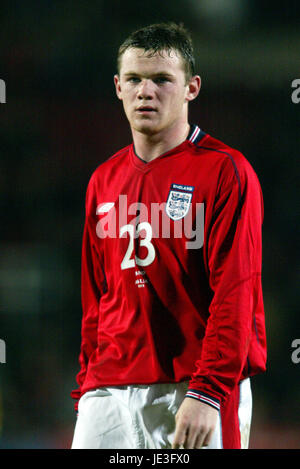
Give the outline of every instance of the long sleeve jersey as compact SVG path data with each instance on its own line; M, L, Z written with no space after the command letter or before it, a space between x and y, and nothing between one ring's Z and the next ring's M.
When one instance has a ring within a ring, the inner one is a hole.
M202 131L194 124L186 141L148 163L136 156L134 144L127 146L99 166L91 176L86 193L86 214L82 247L82 336L79 360L80 370L77 376L78 388L70 393L76 401L86 391L99 387L189 381L187 395L209 404L218 409L241 379L266 371L266 334L261 280L263 200L261 188L257 176L249 162L241 153Z

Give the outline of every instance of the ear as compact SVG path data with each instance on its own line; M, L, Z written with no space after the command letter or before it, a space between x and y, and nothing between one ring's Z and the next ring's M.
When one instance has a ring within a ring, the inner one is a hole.
M192 77L187 85L187 93L186 97L187 101L191 101L195 99L198 95L200 91L201 87L201 77L198 75L196 75Z
M115 88L117 96L121 101L122 99L122 95L120 81L119 75L115 74L117 75L114 75L114 80Z

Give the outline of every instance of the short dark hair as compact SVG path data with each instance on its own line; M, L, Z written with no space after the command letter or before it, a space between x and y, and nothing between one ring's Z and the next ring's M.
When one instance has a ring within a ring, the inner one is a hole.
M187 82L195 73L195 61L192 40L190 34L181 22L179 25L173 22L163 23L153 24L137 30L130 34L130 35L121 45L118 52L117 64L118 72L120 72L121 58L125 51L130 48L140 48L149 53L148 57L166 50L169 54L173 50L179 52L183 59L184 65L184 69Z

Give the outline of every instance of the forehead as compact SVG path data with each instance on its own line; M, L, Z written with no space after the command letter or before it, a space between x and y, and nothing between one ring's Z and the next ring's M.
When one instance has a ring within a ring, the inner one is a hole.
M123 54L120 61L120 73L136 72L149 71L157 73L162 72L175 73L184 72L184 66L183 59L179 53L175 50L168 51L164 50L158 52L146 51L144 49L134 48L128 48Z

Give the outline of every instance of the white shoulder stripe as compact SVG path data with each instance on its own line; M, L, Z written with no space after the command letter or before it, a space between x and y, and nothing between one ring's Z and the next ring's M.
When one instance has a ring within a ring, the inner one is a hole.
M193 143L195 141L199 134L201 130L198 126L196 126L189 140L189 141Z

